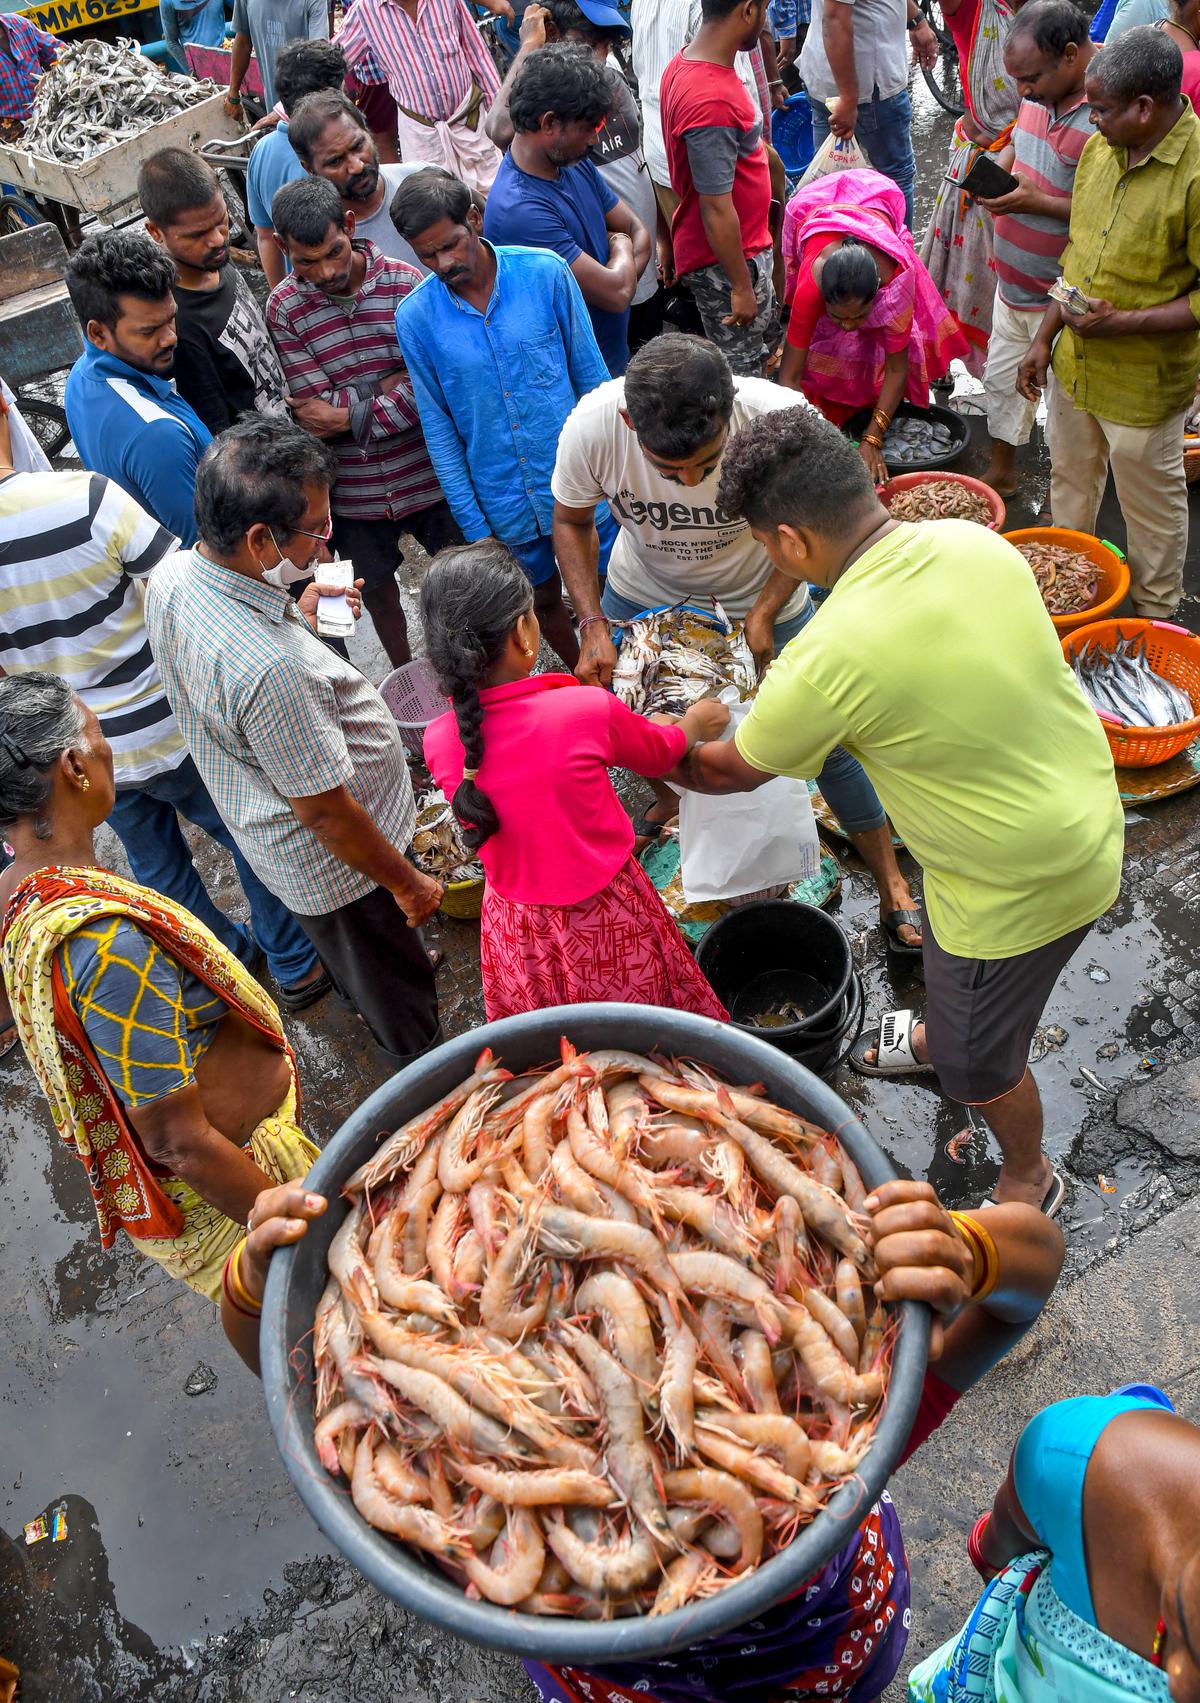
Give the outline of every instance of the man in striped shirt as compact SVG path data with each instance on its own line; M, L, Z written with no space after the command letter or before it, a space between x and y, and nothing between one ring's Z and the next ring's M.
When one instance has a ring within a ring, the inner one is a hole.
M421 279L413 267L385 258L373 243L354 240L355 220L331 182L309 176L282 187L271 208L276 238L291 264L292 274L271 293L266 314L299 423L331 444L339 471L331 500L335 544L340 554L350 557L363 582L363 600L393 667L410 660L406 623L397 583L401 530L414 536L430 555L463 537L442 494L426 448L410 378L399 355L395 331L395 310Z
M470 9L462 0L357 0L348 10L336 38L357 78L366 83L386 82L397 105L399 142L401 159L443 165L476 189L488 190L500 165L500 153L486 135L483 121L499 89L500 77ZM488 10L512 18L509 0L483 0Z
M1035 0L1019 12L1004 48L1005 65L1023 98L1009 148L999 158L1021 181L1009 194L981 203L995 217L994 244L997 289L984 383L992 452L985 480L1005 496L1017 490L1016 449L1029 440L1036 407L1016 390L1016 376L1048 305L1047 287L1059 276L1067 239L1075 172L1093 127L1084 87L1087 71L1096 51L1088 36L1088 16L1069 0Z
M0 473L0 673L47 670L66 678L97 717L112 748L117 794L110 818L138 882L163 893L191 911L249 968L262 948L286 1007L299 1010L327 992L330 985L306 936L287 908L259 881L228 830L194 765L167 702L144 624L142 587L152 570L178 546L173 534L160 526L114 481L86 471ZM251 928L236 924L215 906L197 873L176 812L231 851L250 908ZM10 462L7 419L0 417L0 462Z

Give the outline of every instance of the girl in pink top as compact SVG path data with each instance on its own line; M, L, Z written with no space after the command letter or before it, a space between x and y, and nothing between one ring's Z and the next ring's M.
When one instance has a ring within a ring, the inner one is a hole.
M727 1020L728 1015L698 968L648 877L633 856L634 830L612 787L608 769L618 765L655 779L674 768L694 742L719 736L729 718L725 707L709 700L693 706L677 724L663 725L634 714L611 694L558 673L533 677L540 633L530 583L504 547L491 541L441 552L426 574L420 599L427 651L454 709L426 728L425 760L464 828L464 840L478 853L487 877L481 922L481 965L488 1020L549 1006L597 1001L658 1005Z

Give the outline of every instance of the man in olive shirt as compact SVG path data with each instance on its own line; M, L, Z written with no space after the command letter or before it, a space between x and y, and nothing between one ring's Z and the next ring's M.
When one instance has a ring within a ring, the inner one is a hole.
M668 780L710 794L753 790L777 773L811 778L838 744L859 760L924 874L925 1022L910 1011L892 1011L856 1045L849 1062L864 1074L892 1077L933 1072L946 1098L978 1106L1004 1154L994 1198L1059 1210L1065 1187L1042 1150L1042 1103L1028 1063L1031 1041L1058 976L1095 922L1117 897L1125 826L1107 742L1072 675L1023 558L1006 540L962 520L903 524L888 515L854 446L813 410L765 412L742 427L725 450L717 502L727 516L743 515L777 569L792 580L832 587L819 613L772 663L734 740L697 745Z
M1183 462L1183 422L1193 398L1200 359L1200 123L1181 91L1182 55L1173 41L1150 26L1130 30L1094 59L1085 89L1098 131L1083 150L1075 181L1063 277L1088 296L1089 310L1077 315L1052 301L1018 374L1018 391L1035 401L1051 369L1048 433L1052 458L1051 505L1056 526L1092 533L1110 465L1126 524L1132 600L1138 616L1171 617L1180 599L1188 532L1188 504Z

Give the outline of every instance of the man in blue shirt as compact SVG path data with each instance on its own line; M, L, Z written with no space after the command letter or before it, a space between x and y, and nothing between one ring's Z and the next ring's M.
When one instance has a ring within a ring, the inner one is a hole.
M167 45L170 63L185 75L190 74L185 49L189 45L220 47L224 43L226 22L224 0L196 0L190 4L176 0L160 0L159 9L164 41Z
M254 146L247 170L247 210L255 229L259 259L270 288L275 288L291 268L273 237L271 209L275 193L286 184L307 174L290 141L288 121L284 120ZM302 39L285 44L276 58L275 85L278 99L289 119L299 104L310 93L342 90L348 66L342 49L329 41Z
M168 254L143 233L127 230L104 230L90 234L69 262L65 279L88 345L68 376L65 399L68 424L83 465L114 480L187 547L195 541L194 489L197 465L212 436L192 407L177 394L172 378L177 343L173 289L176 267Z
M412 382L426 444L445 497L468 543L493 535L509 548L533 584L537 614L548 641L571 670L579 660L578 642L564 603L551 540L554 503L549 487L560 430L579 399L608 378L581 294L563 260L543 250L494 246L481 239L482 222L467 185L438 167L409 176L396 192L391 208L393 222L431 274L400 304L396 314L397 336ZM603 573L617 530L606 508L598 520Z
M508 93L508 108L515 134L488 197L483 229L488 241L554 250L569 265L587 304L596 338L611 377L622 375L628 360L627 333L629 310L639 278L651 257L651 234L606 184L588 153L613 104L612 76L585 46L556 44L531 55L517 71Z

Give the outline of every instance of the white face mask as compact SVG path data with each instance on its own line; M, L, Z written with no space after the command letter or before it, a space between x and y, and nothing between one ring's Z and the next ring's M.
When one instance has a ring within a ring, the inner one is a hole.
M272 531L271 540L280 555L280 561L274 566L262 569L262 579L267 583L284 590L294 584L311 577L315 570L315 563L311 562L303 566L297 564L280 550Z

